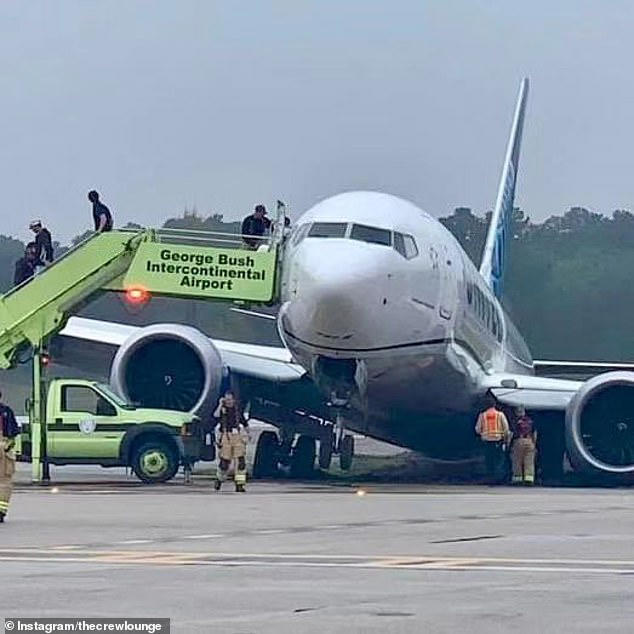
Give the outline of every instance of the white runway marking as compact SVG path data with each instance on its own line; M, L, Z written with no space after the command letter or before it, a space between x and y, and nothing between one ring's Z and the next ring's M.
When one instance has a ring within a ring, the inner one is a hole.
M159 551L123 551L96 549L75 550L67 554L57 549L0 549L0 561L27 562L72 563L182 566L186 565L211 566L290 567L359 568L379 570L386 572L401 570L427 572L457 571L483 573L518 572L560 574L568 576L572 573L634 575L634 560L567 559L464 557L413 556L339 555L309 554L220 553Z
M184 536L183 539L197 540L200 539L209 539L223 537L223 535L221 534L203 534L199 535L196 535Z

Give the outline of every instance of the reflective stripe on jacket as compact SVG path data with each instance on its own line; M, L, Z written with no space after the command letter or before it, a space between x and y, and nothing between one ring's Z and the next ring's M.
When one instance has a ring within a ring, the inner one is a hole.
M505 415L501 412L492 407L481 413L476 424L476 431L484 441L499 441L507 438L509 431Z

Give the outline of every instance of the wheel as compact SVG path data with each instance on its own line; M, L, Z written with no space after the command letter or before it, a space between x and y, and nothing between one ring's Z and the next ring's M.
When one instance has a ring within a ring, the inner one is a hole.
M134 474L142 481L149 484L165 482L173 478L177 471L179 466L179 461L177 451L171 442L160 438L156 438L138 444L133 451L131 463Z
M316 442L314 438L306 435L301 435L297 440L291 456L291 476L299 478L307 478L313 475L315 456L316 458Z
M354 437L348 433L342 438L339 453L340 468L345 471L349 470L351 467L354 454Z
M271 431L265 431L260 434L256 447L253 468L253 478L264 478L273 476L277 473L278 460L277 455L279 444L277 434Z
M320 440L319 447L318 462L320 469L325 470L329 469L332 460L333 450L333 438L331 433L328 436Z

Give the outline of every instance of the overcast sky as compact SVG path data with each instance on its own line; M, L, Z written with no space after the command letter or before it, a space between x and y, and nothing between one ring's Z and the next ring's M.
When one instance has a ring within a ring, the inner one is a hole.
M271 206L277 197L287 200L295 218L318 200L346 189L371 188L404 196L439 217L464 204L481 213L492 205L520 77L526 73L532 80L516 201L538 220L579 203L607 214L617 207L634 208L634 2L520 1L396 0L141 1L131 0L0 2L0 165L2 188L0 233L26 238L30 218L40 216L63 242L91 225L87 190L96 187L121 223L131 220L152 226L194 204L200 213L219 212L230 218L241 217L261 200Z

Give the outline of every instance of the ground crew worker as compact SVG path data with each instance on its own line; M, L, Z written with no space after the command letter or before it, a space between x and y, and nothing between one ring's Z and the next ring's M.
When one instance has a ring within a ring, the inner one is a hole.
M497 403L493 395L487 394L487 409L479 414L475 428L476 433L480 436L483 444L487 473L492 483L499 483L502 478L501 473L504 463L504 457L506 446L510 439L510 432L508 422L504 413L497 407Z
M533 485L535 480L535 462L537 435L532 419L526 414L524 407L521 406L516 409L516 420L513 426L513 436L511 448L512 472L512 484L520 484Z
M215 438L219 453L217 475L214 487L218 491L226 477L231 462L235 460L235 470L234 474L235 490L244 493L246 484L246 447L248 439L248 423L245 418L239 404L230 390L221 398L213 415L218 421L216 428Z
M36 267L41 264L36 255L36 248L35 243L28 243L25 248L25 253L23 257L16 261L15 266L14 279L14 283L16 286L33 277L36 271Z
M254 212L243 220L241 228L242 238L246 248L253 250L257 249L259 245L263 242L262 237L271 225L271 221L266 216L267 213L264 205L259 204L254 207Z
M88 193L88 198L92 204L92 212L94 223L94 230L99 233L113 230L113 218L111 213L107 206L100 201L98 191L93 190Z
M12 482L15 469L15 463L16 459L14 447L15 439L19 431L16 419L13 410L2 402L2 395L0 392L0 523L4 522L4 519L8 511L12 490Z
M37 259L41 261L44 265L50 265L53 261L53 249L51 233L48 229L42 226L41 220L34 220L29 224L29 228L35 233L35 246Z

